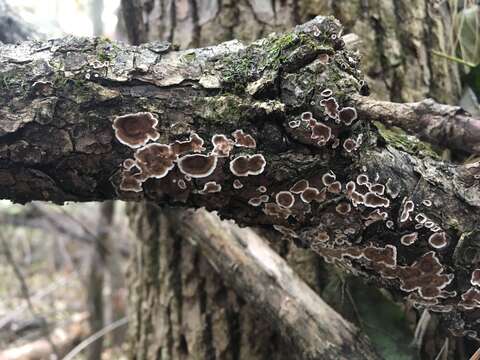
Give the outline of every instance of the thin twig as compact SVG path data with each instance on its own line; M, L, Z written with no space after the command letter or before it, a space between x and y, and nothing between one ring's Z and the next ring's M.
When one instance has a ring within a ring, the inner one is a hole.
M108 325L99 331L93 334L83 341L68 353L62 360L71 360L87 347L108 333L128 323L128 317L123 318L118 320Z
M30 312L32 316L36 317L38 314L35 309L31 300L29 289L25 279L19 267L16 263L12 253L6 240L3 234L0 234L0 239L7 262L10 264L19 282L22 295L26 301ZM45 323L42 328L43 335L51 347L54 354L59 358L59 352L57 348L52 340L48 329L48 325Z

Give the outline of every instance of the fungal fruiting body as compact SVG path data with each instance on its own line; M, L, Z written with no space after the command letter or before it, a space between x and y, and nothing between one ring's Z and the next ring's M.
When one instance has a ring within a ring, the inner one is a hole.
M189 176L193 178L202 178L207 177L212 174L216 167L218 158L214 155L194 154L186 155L177 160L179 170L184 174Z
M256 148L256 141L251 135L244 133L244 131L240 129L235 131L232 134L235 140L235 146L239 147L252 148Z
M257 175L261 174L264 170L266 165L266 161L262 154L256 154L251 156L249 155L244 155L236 157L235 159L231 161L229 166L232 173L237 176L244 177L251 175Z
M137 113L128 114L116 117L113 122L113 126L117 140L123 144L133 148L138 148L144 146L151 140L156 140L159 138L159 134L155 128L159 122L150 112L139 112Z

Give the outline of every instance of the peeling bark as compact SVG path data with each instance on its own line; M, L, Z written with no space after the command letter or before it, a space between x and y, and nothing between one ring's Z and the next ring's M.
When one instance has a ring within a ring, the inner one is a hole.
M209 48L174 52L164 42L131 47L95 40L69 38L48 43L27 43L17 46L3 46L1 52L2 102L0 128L0 196L16 201L49 200L58 202L113 199L136 200L145 199L161 204L173 204L217 210L222 217L231 218L243 225L275 226L278 231L292 237L299 246L312 248L328 260L340 263L355 272L392 288L403 289L418 306L426 306L435 311L448 312L449 326L459 334L469 328L469 335L476 336L475 289L469 281L477 262L471 254L479 235L475 223L479 216L480 196L479 180L480 164L457 166L434 159L402 146L376 131L367 118L361 116L348 126L344 111L342 121L328 119L354 104L362 84L356 56L338 46L339 25L330 18L319 17L290 33L272 36L247 46L235 41ZM158 179L149 178L141 184L141 192L117 191L126 175L121 163L134 156L134 149L117 141L111 123L117 116L149 111L158 118L156 143L174 145L176 141L185 141L192 131L204 139L207 151L213 151L210 140L215 133L229 136L238 129L252 135L258 146L254 149L235 146L230 157L218 157L214 172L206 177L189 180L179 170L177 158L166 176ZM238 177L244 187L239 191L233 187L234 177L229 167L230 159L261 154L266 160L265 172L254 176ZM287 210L275 204L276 194L291 189L298 180L308 180L310 186L295 194L295 206ZM223 187L219 193L203 194L199 191L211 180ZM419 241L409 246L401 245L401 237L415 231L419 233ZM261 185L266 187L266 200L253 207L251 200L262 196ZM331 99L322 101L322 92L330 88L339 106ZM412 275L419 266L426 271L420 278ZM350 152L347 140L354 143ZM447 244L438 244L440 236Z

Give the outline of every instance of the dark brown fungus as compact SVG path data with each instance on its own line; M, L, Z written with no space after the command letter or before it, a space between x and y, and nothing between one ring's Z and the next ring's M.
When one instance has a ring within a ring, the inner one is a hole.
M336 179L336 175L332 172L334 171L330 171L322 175L322 181L323 185L328 186L334 183Z
M420 213L415 216L415 221L418 223L423 225L427 220L427 217L422 213Z
M470 283L474 286L480 287L480 269L476 269L472 272L471 277Z
M435 233L430 236L428 240L429 244L434 248L437 249L441 249L447 246L448 243L445 231L440 233Z
M221 134L217 134L212 137L212 143L214 146L214 148L212 152L213 154L219 157L228 157L233 148L235 143L224 135Z
M337 214L338 213L342 215L345 215L349 213L351 211L351 207L350 203L344 202L340 202L336 207Z
M189 139L184 141L176 140L171 146L173 152L179 156L191 152L201 152L205 150L203 146L204 140L195 133L191 133Z
M243 188L243 185L241 181L237 179L236 178L233 182L233 188L237 190Z
M309 203L316 199L316 198L319 194L319 190L313 187L308 187L301 193L300 197L303 202L308 203Z
M365 218L365 226L368 226L378 221L384 221L388 218L388 214L389 213L380 211L380 209L377 209L373 211Z
M371 191L379 195L383 195L385 191L385 186L382 184L374 184L368 189Z
M180 171L184 174L189 176L193 178L202 178L207 177L212 174L216 167L217 163L217 156L213 155L195 154L189 154L191 155L186 155L178 159L178 167Z
M133 174L128 171L122 171L122 175L120 185L119 183L119 188L121 191L138 192L142 192L143 188L142 187L142 181L138 178L138 174Z
M256 148L256 142L254 138L250 135L243 132L245 131L238 129L232 133L233 138L234 136L235 142L235 146L239 147L252 148Z
M343 148L349 153L355 150L357 144L356 144L355 140L351 139L352 138L347 138L344 142L343 144Z
M251 175L257 175L261 174L264 170L266 165L266 160L262 154L256 154L251 156L249 155L245 155L239 156L230 162L230 170L234 175L243 177Z
M332 118L337 118L338 116L338 112L339 106L337 102L334 97L331 97L323 99L320 102L321 105L325 107L325 111L328 116Z
M415 206L413 202L414 201L408 200L406 201L404 201L403 207L401 212L400 215L400 221L401 223L405 222L409 219L410 215L413 211Z
M280 192L276 194L275 200L278 205L284 208L290 208L294 205L295 199L291 192L287 191L280 191Z
M203 189L198 192L201 194L216 193L221 191L222 188L220 184L218 184L214 181L210 181L206 183L205 182Z
M137 150L134 155L138 166L141 170L142 179L155 178L162 178L167 175L170 170L175 166L174 162L177 158L177 156L172 150L170 146L165 144L152 143Z
M305 121L309 121L313 119L313 116L311 112L303 112L301 115L301 120Z
M291 192L295 194L299 194L309 187L309 183L307 180L303 179L298 181L290 188L290 192Z
M351 125L357 118L357 112L355 108L351 107L344 107L339 111L338 115L341 121L346 125Z
M400 241L402 245L409 246L415 243L418 238L418 234L417 232L413 232L413 233L406 234L401 237Z
M368 207L389 207L390 203L389 199L388 199L384 197L380 196L373 192L368 192L365 196L364 205Z
M327 190L331 193L338 194L340 193L342 189L342 184L338 181L336 181L327 186Z
M368 175L364 174L361 174L357 176L356 181L358 185L365 185L369 182L369 178Z
M263 202L262 201L260 198L261 197L255 197L248 200L248 202L249 205L256 207L260 206Z
M147 144L149 140L156 140L159 138L159 134L155 128L159 121L149 112L139 112L137 113L128 114L116 117L113 122L113 127L115 131L115 135L119 142L132 148L138 148Z
M329 141L331 137L331 128L319 122L315 122L313 126L311 126L312 131L311 138L311 139L318 140L318 145L323 145Z
M387 220L386 223L386 227L390 229L393 229L394 225L394 222L391 220Z
M134 159L131 159L129 158L124 160L122 165L125 170L130 170L137 165Z

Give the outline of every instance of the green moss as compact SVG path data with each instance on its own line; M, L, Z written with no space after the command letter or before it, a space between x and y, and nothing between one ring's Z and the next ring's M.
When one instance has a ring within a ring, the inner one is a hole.
M437 159L441 158L440 154L433 148L431 144L426 143L420 140L416 137L408 134L403 130L397 127L386 128L382 123L378 122L374 122L374 124L385 141L391 145L413 155L428 156Z
M241 109L242 105L242 99L235 95L222 95L220 96L205 98L200 98L195 101L195 108L198 109L198 113L204 118L212 122L228 122L232 123L239 122L243 116Z

